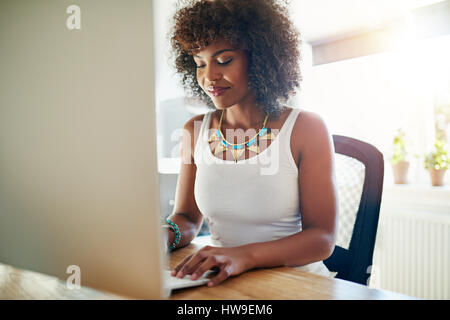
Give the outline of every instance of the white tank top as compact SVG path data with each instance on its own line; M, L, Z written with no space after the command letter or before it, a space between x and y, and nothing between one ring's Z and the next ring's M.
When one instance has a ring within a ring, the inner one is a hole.
M301 109L292 109L284 124L270 145L259 154L244 160L233 161L220 159L213 155L208 140L215 130L210 128L212 111L205 114L194 150L194 160L197 167L194 191L195 199L198 207L209 226L213 245L225 247L238 246L251 243L264 242L280 239L302 231L299 200L298 169L291 152L290 143L291 132ZM298 268L306 271L330 276L330 273L322 261Z

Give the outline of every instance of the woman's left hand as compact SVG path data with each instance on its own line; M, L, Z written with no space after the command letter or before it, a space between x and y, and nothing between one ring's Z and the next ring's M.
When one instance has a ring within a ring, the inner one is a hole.
M184 259L172 272L172 276L177 276L178 278L182 278L186 275L191 275L191 279L195 280L201 277L206 272L213 269L219 271L217 275L210 279L207 286L216 286L229 277L237 275L253 268L252 263L252 259L244 247L238 247L226 248L206 246L200 250Z

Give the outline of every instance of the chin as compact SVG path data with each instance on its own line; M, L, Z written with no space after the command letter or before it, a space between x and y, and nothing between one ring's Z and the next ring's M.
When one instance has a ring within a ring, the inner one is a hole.
M222 110L227 109L232 107L238 104L245 99L238 99L234 98L231 102L230 99L226 99L224 96L225 99L215 99L211 98L212 101L217 110Z
M230 105L225 103L216 102L213 102L216 109L219 110L223 110L231 107L234 105Z

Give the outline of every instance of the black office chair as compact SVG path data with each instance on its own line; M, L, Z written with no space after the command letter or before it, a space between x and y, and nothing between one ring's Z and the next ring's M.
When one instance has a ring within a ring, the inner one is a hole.
M330 257L323 262L331 272L337 272L336 278L347 280L361 284L366 285L371 269L376 236L383 185L384 169L384 162L382 153L372 145L349 137L334 135L333 137L335 150L336 176L339 201L339 223L337 241L334 251Z

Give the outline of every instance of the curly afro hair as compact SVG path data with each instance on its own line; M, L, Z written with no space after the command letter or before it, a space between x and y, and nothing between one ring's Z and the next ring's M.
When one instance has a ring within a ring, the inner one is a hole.
M248 53L249 61L249 89L256 91L256 102L267 114L272 114L277 118L283 108L281 104L287 101L300 85L301 77L299 64L300 60L300 34L288 17L287 1L267 0L181 0L174 16L174 25L170 35L176 70L182 75L182 83L187 94L192 97L200 100L210 108L215 109L212 100L206 95L197 82L196 75L196 66L192 56L220 37L228 41L231 45L244 50Z

